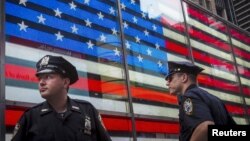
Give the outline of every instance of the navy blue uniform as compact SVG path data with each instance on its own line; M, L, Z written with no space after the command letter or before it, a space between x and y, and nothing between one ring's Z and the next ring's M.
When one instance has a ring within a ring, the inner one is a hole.
M180 136L180 141L188 141L190 138L194 130L201 122L208 121L212 121L217 125L226 125L235 124L234 120L232 118L229 114L224 105L219 98L218 98L199 88L195 85L191 85L186 91L184 95L179 97L179 103L180 107L179 112L179 118L181 127Z
M46 101L26 111L21 118L19 122L16 126L14 135L12 141L111 141L109 136L102 123L100 116L97 111L89 102L76 100L68 99L68 110L64 113L57 113Z

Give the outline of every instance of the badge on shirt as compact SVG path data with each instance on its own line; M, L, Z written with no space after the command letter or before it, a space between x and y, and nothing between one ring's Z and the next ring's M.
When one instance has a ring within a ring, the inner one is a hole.
M90 135L91 135L91 121L90 117L86 115L85 118L85 122L84 133Z
M191 115L193 111L193 107L192 100L189 98L187 98L184 102L183 106L184 110L187 115Z

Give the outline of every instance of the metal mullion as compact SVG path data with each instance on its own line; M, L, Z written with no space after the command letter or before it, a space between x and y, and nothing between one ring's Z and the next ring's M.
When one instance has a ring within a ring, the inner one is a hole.
M133 141L137 141L136 128L135 121L135 117L133 107L132 99L132 95L130 87L129 69L128 67L126 55L127 57L127 55L125 43L125 35L123 25L122 15L120 3L120 0L115 1L117 2L118 13L120 28L121 42L123 55L121 56L123 56L124 66L126 82L126 86L128 94L128 98L129 104L130 113L129 115L131 116L132 128L132 133Z

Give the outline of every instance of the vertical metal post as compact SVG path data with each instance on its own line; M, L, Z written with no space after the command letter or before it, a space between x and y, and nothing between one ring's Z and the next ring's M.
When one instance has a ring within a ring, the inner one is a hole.
M5 134L6 130L5 123L5 66L4 68L5 60L5 0L1 0L0 3L0 139L1 141L5 141Z
M183 4L183 0L180 0L182 13L183 15L185 27L185 30L187 39L187 43L189 50L189 56L192 62L194 63L194 59L192 53L192 49L191 45L190 38L188 31L188 27L186 19L185 15L186 17L184 10Z
M250 117L248 115L248 110L245 99L242 87L242 84L240 79L240 75L238 70L236 58L233 48L232 39L230 38L232 38L229 30L229 26L230 25L226 24L227 28L227 34L229 38L229 41L231 48L232 55L234 64L236 70L236 74L239 85L241 96L242 94L242 97L244 108L246 114L245 118L246 118L249 125L250 122Z
M134 115L132 99L132 95L130 87L129 68L128 70L127 59L126 57L127 55L125 44L125 37L123 25L122 15L121 11L120 0L117 0L117 5L118 13L120 28L121 42L123 55L122 55L123 57L125 73L126 83L128 95L129 105L130 113L129 115L131 116L132 126L132 133L133 141L137 141L136 134L135 115L134 117Z

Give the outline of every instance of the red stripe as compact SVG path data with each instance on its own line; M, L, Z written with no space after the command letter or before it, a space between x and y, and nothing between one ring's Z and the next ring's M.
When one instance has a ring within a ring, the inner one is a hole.
M150 120L140 119L136 119L136 130L137 132L156 133L161 133L178 134L179 132L179 124L176 122L162 121Z
M78 81L74 84L71 87L76 89L88 91L92 91L100 93L117 95L126 97L127 96L127 92L124 84L115 83L96 80L84 78L85 77L80 77ZM131 89L133 98L135 98L147 100L154 101L171 104L177 104L177 98L174 96L167 94L168 93L159 92L149 89L132 86L130 87ZM32 68L27 68L27 67L10 64L6 64L6 78L24 81L29 81L37 83L37 80L35 76L35 70Z
M205 44L207 43L216 47L219 49L223 49L222 50L230 52L231 50L231 49L230 45L229 45L222 41L216 38L209 35L204 34L204 32L196 30L190 27L188 30L188 31L191 36L192 37L197 39L198 40L203 40L201 41L205 43Z
M247 60L250 60L250 53L245 50L243 50L235 46L233 46L233 49L236 55Z
M242 106L238 106L226 104L225 107L226 105L227 110L231 113L235 114L244 115L246 113L243 107Z
M250 87L244 86L243 87L243 93L246 95L250 96Z
M214 29L217 29L221 31L226 32L226 26L220 21L217 22L214 18L208 15L197 9L192 8L194 7L189 6L187 10L188 14L192 17L193 17L199 20L199 21L204 23L205 24L211 26L209 27L214 27Z
M239 95L240 91L238 85L235 83L236 84L232 83L228 83L214 78L206 75L201 74L198 76L198 80L199 84L211 87L214 87L218 89L223 90L231 91L235 93L238 93Z
M211 56L208 54L201 51L194 50L192 51L193 53L193 57L197 60L199 60L199 62L205 62L207 64L211 64L212 67L216 68L216 67L220 69L220 68L222 69L223 67L224 71L225 71L225 70L229 72L234 72L235 74L235 69L234 65L233 65L227 61L224 61L217 58L213 58L213 56Z
M183 45L176 43L170 40L166 40L168 41L165 41L165 44L167 51L174 52L184 56L187 56L189 53L188 48Z
M159 121L157 120L149 120L137 119L136 122L136 128L137 132L156 133L157 133L178 134L179 130L179 126L178 122ZM127 117L116 116L102 115L102 118L104 125L108 131L113 131L130 132L132 131L131 120ZM5 115L6 123L5 121L6 126L13 126L16 124L23 113L25 111L15 110L6 110Z
M230 32L231 36L241 41L242 42L247 43L245 44L250 44L250 36L247 35L242 32L240 32L232 28L230 28Z

